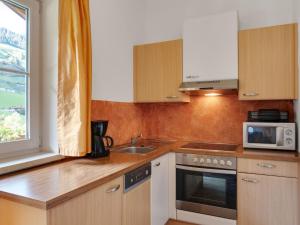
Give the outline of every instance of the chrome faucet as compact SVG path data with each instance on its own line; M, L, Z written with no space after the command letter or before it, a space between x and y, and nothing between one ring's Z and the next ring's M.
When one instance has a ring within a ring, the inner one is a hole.
M135 137L131 137L131 145L134 146L137 144L138 140L142 138L142 133L139 134L139 135Z

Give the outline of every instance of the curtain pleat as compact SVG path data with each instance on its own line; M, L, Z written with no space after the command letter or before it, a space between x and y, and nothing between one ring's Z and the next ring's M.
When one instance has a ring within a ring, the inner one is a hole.
M90 151L90 131L91 97L92 60L91 35L89 8L89 0L60 0L59 7L59 31L58 84L58 138L60 154L67 156L83 156Z

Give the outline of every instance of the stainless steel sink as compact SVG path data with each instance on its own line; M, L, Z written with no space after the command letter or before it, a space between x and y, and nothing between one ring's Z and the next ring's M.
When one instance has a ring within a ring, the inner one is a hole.
M119 152L135 154L146 154L155 150L157 148L153 146L128 146L130 147L125 147L120 149Z

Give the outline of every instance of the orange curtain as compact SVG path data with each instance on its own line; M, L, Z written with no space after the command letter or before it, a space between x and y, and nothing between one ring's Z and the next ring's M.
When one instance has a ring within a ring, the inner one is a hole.
M58 90L58 137L60 153L66 156L83 156L90 151L90 126L91 92L92 62L91 35L89 8L89 0L60 0L59 7L59 35Z

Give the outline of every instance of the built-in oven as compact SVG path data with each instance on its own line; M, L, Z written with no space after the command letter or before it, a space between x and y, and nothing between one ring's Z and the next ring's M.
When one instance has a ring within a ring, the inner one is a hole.
M225 157L202 155L188 154L176 153L176 209L190 212L197 213L234 220L237 218L237 188L236 165L236 158L232 157Z

